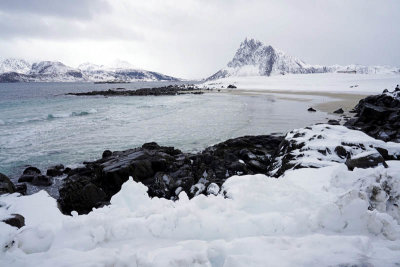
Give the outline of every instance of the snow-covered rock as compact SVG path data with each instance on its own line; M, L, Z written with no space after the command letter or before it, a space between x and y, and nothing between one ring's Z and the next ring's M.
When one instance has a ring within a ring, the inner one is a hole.
M270 167L270 175L278 177L284 174L287 170L303 168L319 168L327 166L333 166L345 162L350 159L355 159L360 156L379 155L385 160L400 159L400 143L385 142L375 139L360 131L351 130L343 126L335 125L320 124L293 130L286 135L284 140L279 147L278 152Z
M342 66L336 65L330 66L310 65L295 57L288 55L283 52L261 42L257 40L246 38L240 45L233 58L227 65L227 66L208 78L207 79L208 81L215 80L232 76L267 76L285 74L300 74L319 73L342 72L354 72L361 74L394 73L400 74L400 69L386 66L370 66L354 65Z

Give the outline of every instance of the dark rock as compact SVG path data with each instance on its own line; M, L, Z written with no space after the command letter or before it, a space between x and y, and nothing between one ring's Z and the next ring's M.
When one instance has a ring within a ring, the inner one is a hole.
M340 158L348 158L350 155L348 151L342 146L337 146L334 151Z
M317 111L313 108L311 107L307 109L309 110L307 111L311 112L315 112Z
M228 140L222 143L212 146L197 154L185 153L172 147L160 146L156 143L146 143L141 147L124 151L115 151L109 156L93 162L86 162L84 167L72 169L68 175L59 191L60 195L58 201L63 212L68 215L74 209L80 214L90 212L92 208L108 202L114 194L120 190L123 183L127 181L130 175L134 181L140 182L147 186L149 196L176 199L179 192L184 191L191 196L207 192L206 187L213 183L219 187L229 176L262 173L266 173L272 156L282 140L283 137L267 136L246 136ZM90 183L89 189L84 187Z
M332 113L339 114L343 114L344 112L345 111L341 108L336 110Z
M3 222L11 226L15 227L20 228L24 226L25 226L25 220L23 216L19 214L12 214L12 217L7 219L3 220Z
M353 170L355 168L368 168L375 167L381 165L383 165L386 169L388 166L383 157L378 153L375 154L370 154L366 156L362 156L360 157L347 159L345 163L349 170Z
M31 166L30 166L26 168L23 173L25 175L40 175L41 173L41 172L38 168Z
M28 171L25 170L24 173L18 180L19 183L23 182L27 182L37 186L48 186L52 185L52 180L50 177L43 175L40 174L40 170L39 173L35 167L36 170L32 169Z
M36 175L22 175L18 180L18 182L32 182L35 176Z
M17 192L16 191L16 189L14 185L9 178L5 175L1 173L0 174L0 194L4 194Z
M27 185L23 183L21 184L16 184L15 187L15 192L20 193L20 194L25 195L27 192Z
M105 150L102 155L103 160L104 159L109 157L112 156L112 152L109 150Z
M400 139L396 136L400 136L400 92L396 91L390 92L386 90L380 95L369 96L361 100L354 109L355 114L356 112L355 118L348 120L345 124L348 128L361 130L372 137L386 141L400 142Z
M37 186L48 186L52 185L52 179L50 177L43 175L37 175L36 177L35 175L33 179L30 183Z
M340 125L340 122L337 120L328 120L328 124L333 125Z
M238 88L234 85L231 84L227 86L227 88L231 89L235 89Z
M59 165L53 166L48 169L47 170L46 175L49 176L53 177L58 176L60 176L64 174L63 169L64 171L64 165L60 164Z
M200 89L193 87L186 87L174 86L170 85L170 86L159 87L155 88L145 88L134 90L129 90L111 89L104 91L96 91L76 93L69 93L66 95L87 96L99 95L106 96L155 96L172 95L193 94L198 95L204 93Z

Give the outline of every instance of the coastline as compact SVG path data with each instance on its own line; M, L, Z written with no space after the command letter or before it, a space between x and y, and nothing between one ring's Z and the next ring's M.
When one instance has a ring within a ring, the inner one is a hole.
M350 93L333 92L311 91L304 91L282 90L260 89L249 90L245 89L221 89L220 93L232 94L235 95L249 95L253 96L262 95L272 95L280 99L290 100L297 101L309 101L313 100L304 96L315 96L320 97L319 101L322 103L317 103L314 107L318 110L332 114L333 114L333 111L339 108L343 108L346 113L354 108L355 105L362 99L369 95L368 93L363 94L359 93L358 94Z

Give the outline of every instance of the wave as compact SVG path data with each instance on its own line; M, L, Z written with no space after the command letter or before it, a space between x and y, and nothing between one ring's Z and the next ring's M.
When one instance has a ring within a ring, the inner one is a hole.
M48 114L47 119L49 120L59 118L64 118L80 116L84 116L92 114L97 113L97 110L95 109L91 109L88 111L83 111L67 113L52 114Z
M92 114L97 113L97 109L91 109L87 111L76 111L68 113L55 113L53 114L51 113L46 116L40 117L27 118L17 119L8 119L5 121L0 119L0 126L3 125L11 125L29 123L37 122L41 121L52 120L60 118L67 118L71 117L84 116Z

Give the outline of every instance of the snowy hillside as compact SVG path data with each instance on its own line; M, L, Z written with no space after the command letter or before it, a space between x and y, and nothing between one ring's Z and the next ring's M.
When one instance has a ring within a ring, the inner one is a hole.
M368 66L356 65L342 66L336 65L330 66L310 65L297 58L288 55L283 52L276 49L269 45L265 45L261 42L253 39L246 39L240 44L240 46L233 58L227 65L227 66L208 78L206 80L214 80L234 76L267 76L283 74L297 74L320 73L325 73L345 71L355 71L360 74L377 74L400 73L400 69L391 67L379 66Z
M10 59L7 59L0 61L0 74L2 73L11 72L22 73L24 74L29 72L31 68L31 64L24 60L20 59L8 58Z
M124 82L141 81L178 81L179 79L159 73L145 70L137 69L127 62L123 61L118 61L110 67L102 65L98 65L90 63L81 64L78 68L72 68L60 62L54 61L42 61L31 64L23 60L11 59L6 59L0 62L0 82L76 82L80 81L99 82L120 81Z

